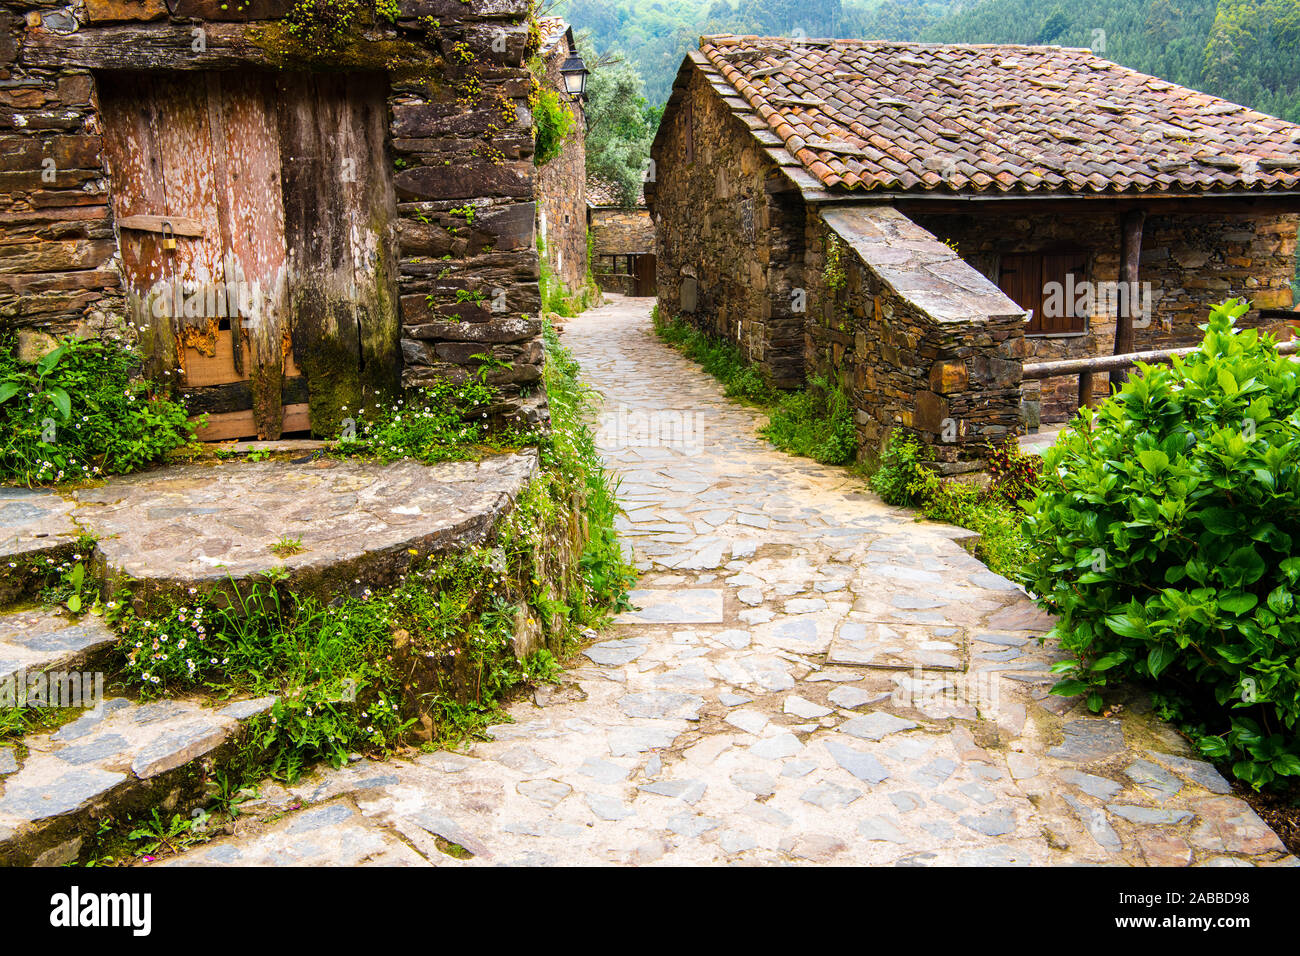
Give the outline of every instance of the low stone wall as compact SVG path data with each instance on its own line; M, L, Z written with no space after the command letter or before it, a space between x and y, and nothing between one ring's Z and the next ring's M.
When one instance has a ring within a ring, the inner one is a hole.
M620 294L627 296L633 296L636 292L636 277L621 273L608 273L593 271L593 277L602 291Z
M999 290L932 235L889 206L851 206L809 212L806 268L810 305L807 325L809 374L822 374L845 389L855 411L860 446L865 455L878 451L892 430L904 428L932 447L943 471L959 471L980 458L988 443L999 443L1014 434L1020 422L1020 381L1024 351L1023 312Z

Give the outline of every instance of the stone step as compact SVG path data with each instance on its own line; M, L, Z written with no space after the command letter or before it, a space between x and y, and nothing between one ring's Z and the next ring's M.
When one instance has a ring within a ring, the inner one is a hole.
M33 608L0 612L0 706L16 706L24 703L22 691L42 675L56 678L54 694L58 692L57 678L63 675L91 673L93 669L103 664L117 641L117 635L98 617L89 615L73 618L54 609ZM45 684L37 682L26 698L58 705L45 689ZM98 694L102 696L103 676L98 681Z
M0 486L0 608L35 594L43 584L50 564L59 565L77 555L81 532L70 516L77 503L51 491Z
M0 534L9 534L11 554L41 539L75 543L82 528L97 539L95 560L106 598L123 586L142 596L185 594L191 586L208 591L246 585L282 568L292 589L330 599L395 585L417 561L480 544L537 471L537 454L530 450L469 461L426 465L406 460L389 463L333 458L171 465L69 491L70 502L50 493L0 497Z
M100 701L96 707L52 732L28 735L17 748L0 746L0 866L59 865L84 859L92 850L100 821L110 815L120 821L159 806L174 814L204 802L207 773L236 752L246 721L272 707L274 698L242 700L211 707L201 699L167 699L147 704L116 697Z

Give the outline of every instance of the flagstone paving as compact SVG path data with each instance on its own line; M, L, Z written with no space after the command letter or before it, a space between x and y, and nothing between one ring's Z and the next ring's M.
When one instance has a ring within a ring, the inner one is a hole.
M964 533L887 508L850 472L783 455L756 437L760 415L724 400L717 383L652 337L646 300L618 300L568 322L565 339L606 401L600 439L607 460L621 475L622 529L642 576L628 612L553 686L510 708L514 720L465 753L441 753L320 772L289 789L268 785L257 802L266 811L295 811L169 860L173 864L895 864L1062 864L1209 865L1294 864L1271 829L1135 695L1111 716L1093 717L1076 702L1048 695L1058 651L1038 640L1052 624L1017 587L985 568L956 542Z

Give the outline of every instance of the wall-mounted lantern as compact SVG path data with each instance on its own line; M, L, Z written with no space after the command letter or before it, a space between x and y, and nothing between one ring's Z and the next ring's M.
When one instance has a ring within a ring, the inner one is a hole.
M566 91L572 96L585 99L587 77L589 73L582 58L575 51L570 54L561 67L560 72L562 76Z

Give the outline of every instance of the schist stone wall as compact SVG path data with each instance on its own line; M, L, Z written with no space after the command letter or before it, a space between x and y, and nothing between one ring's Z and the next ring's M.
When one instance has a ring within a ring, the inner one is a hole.
M1023 312L948 247L889 207L857 205L820 209L809 204L697 71L673 95L682 98L681 108L665 112L676 121L659 135L651 209L658 219L656 243L660 308L670 315L681 315L705 330L738 341L747 357L778 387L798 387L807 374L822 373L841 383L852 399L862 448L877 451L892 428L907 428L933 446L941 466L951 471L978 457L986 443L1007 438L1019 423L1019 388L1023 342ZM827 248L837 261L828 272ZM933 294L913 298L912 289Z
M1152 213L1145 219L1140 259L1140 283L1151 283L1150 325L1134 328L1134 350L1148 350L1189 346L1201 341L1200 329L1212 305L1238 295L1252 301L1256 309L1243 318L1241 325L1259 325L1261 309L1291 308L1298 218L1295 214L1189 214L1197 206L1187 201L1188 214ZM1071 246L1087 252L1087 278L1094 283L1118 282L1120 267L1120 215L1107 211L1088 213L1055 206L1041 213L965 215L925 214L923 202L904 206L908 216L938 237L954 244L961 256L996 282L1000 256ZM1029 334L1025 340L1025 363L1114 353L1115 312L1097 309L1089 316L1083 334L1041 336ZM1042 381L1042 420L1065 421L1077 409L1078 379L1074 376ZM1094 395L1106 395L1108 375L1094 375Z
M860 446L878 450L894 427L906 428L931 446L943 471L961 470L965 463L979 459L989 443L998 444L1014 434L1019 424L1019 390L1025 341L1023 311L941 242L892 207L857 205L811 211L807 221L808 335L808 372L823 375L843 386L854 408Z
M574 126L559 155L537 171L537 192L539 204L539 222L544 234L549 264L571 293L577 293L585 284L587 272L587 251L585 139L586 131L583 104L565 91L560 68L572 50L566 33L544 54L548 86L558 91L561 105L571 111L574 117Z
M654 225L647 208L598 207L590 209L589 216L592 247L592 274L603 290L633 296L637 291L636 277L627 271L627 259L618 259L613 266L603 257L653 254L655 249Z
M801 197L722 100L715 96L700 71L692 71L686 87L674 90L673 97L681 99L681 108L665 110L672 126L662 130L655 156L657 180L653 185L652 212L660 212L656 237L657 273L660 307L669 314L686 316L704 329L738 342L748 360L759 367L773 386L795 388L803 382L804 315L797 290L803 288L804 205Z
M487 350L510 364L488 376L503 392L499 413L541 415L541 356L530 101L535 84L525 64L540 40L529 19L530 0L398 0L397 22L365 16L343 47L326 55L290 35L283 20L289 0L253 0L242 4L197 0L89 0L69 6L50 0L0 0L0 331L39 330L56 333L135 335L125 316L120 252L102 146L103 119L98 110L97 84L108 71L146 71L168 76L221 72L305 73L320 69L381 75L387 82L386 178L391 179L390 209L377 210L380 253L374 261L394 263L397 303L373 323L390 329L406 386L469 376L477 363L470 356ZM326 128L330 117L321 115L321 136L346 142L353 130ZM295 157L282 156L287 192ZM364 168L355 172L363 180L374 172Z
M591 226L593 246L593 255L609 255L650 254L654 253L655 235L654 224L647 209L642 208L627 209L602 207L591 210Z

